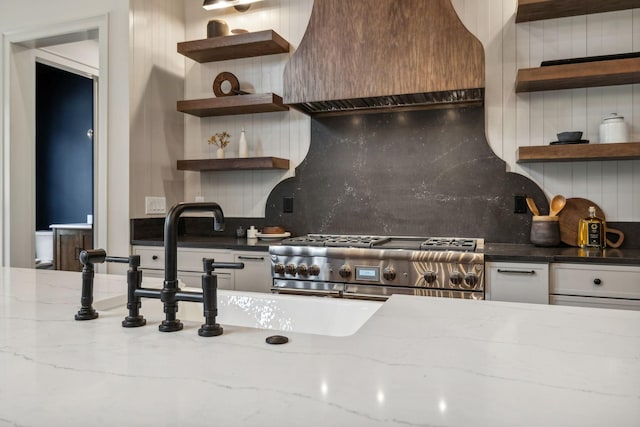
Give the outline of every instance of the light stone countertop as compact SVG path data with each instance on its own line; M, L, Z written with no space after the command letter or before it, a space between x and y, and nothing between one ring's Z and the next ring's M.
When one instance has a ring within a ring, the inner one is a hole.
M125 329L119 325L126 312L124 308L100 312L99 319L80 322L73 320L79 306L81 273L0 268L0 426L462 426L640 426L640 312L393 295L353 336L335 337L286 332L291 342L280 346L266 345L264 339L275 332L224 325L223 336L203 339L196 334L200 323L185 321L184 331L163 334L156 329L163 313L142 311L149 324L141 328ZM96 275L96 300L125 292L125 279L121 276Z

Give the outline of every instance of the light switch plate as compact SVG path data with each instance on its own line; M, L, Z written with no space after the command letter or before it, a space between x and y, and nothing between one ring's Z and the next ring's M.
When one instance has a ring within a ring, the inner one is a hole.
M146 196L145 199L145 214L166 214L166 197L154 197Z

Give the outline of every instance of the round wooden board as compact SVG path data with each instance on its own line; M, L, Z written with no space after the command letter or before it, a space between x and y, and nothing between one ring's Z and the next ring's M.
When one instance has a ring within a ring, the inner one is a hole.
M581 198L567 198L565 206L558 215L559 219L560 233L561 241L567 245L578 246L578 231L579 219L589 217L588 209L590 206L594 206L596 210L596 216L604 220L606 220L604 213L600 207L595 203L587 199Z

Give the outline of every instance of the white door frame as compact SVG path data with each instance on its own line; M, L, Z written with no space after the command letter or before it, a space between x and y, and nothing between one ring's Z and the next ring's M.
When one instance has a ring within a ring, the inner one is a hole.
M35 252L34 236L35 226L35 79L29 74L23 77L11 72L18 57L15 51L30 49L34 52L40 43L97 30L99 49L98 109L94 132L94 247L107 247L107 185L108 73L108 45L109 35L108 14L80 20L4 33L0 50L3 60L2 84L0 92L4 94L3 103L0 107L0 124L2 140L0 186L2 190L2 210L0 232L0 259L3 266L33 268ZM34 71L36 58L35 52L28 61L32 60ZM25 107L12 112L16 106ZM12 115L16 116L12 129ZM22 100L23 95L32 98Z

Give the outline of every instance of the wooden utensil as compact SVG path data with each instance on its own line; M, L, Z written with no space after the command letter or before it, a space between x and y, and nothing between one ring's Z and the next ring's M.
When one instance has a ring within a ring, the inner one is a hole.
M596 216L606 221L605 215L601 208L595 203L587 199L581 198L568 198L563 209L558 213L560 230L560 235L561 241L568 245L574 246L578 246L578 228L579 220L588 216L588 208L593 205L596 210ZM624 234L622 231L608 227L606 227L606 233L616 234L618 238L614 243L607 238L606 241L608 247L615 248L619 247L624 240Z
M560 211L565 207L566 203L566 199L564 196L560 195L555 195L557 196L554 196L551 202L550 208L550 212L549 216L557 216Z
M540 216L539 211L535 202L532 198L528 197L527 196L526 201L528 206L530 210L534 216Z

